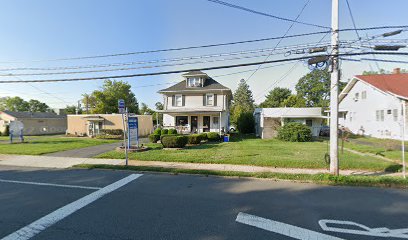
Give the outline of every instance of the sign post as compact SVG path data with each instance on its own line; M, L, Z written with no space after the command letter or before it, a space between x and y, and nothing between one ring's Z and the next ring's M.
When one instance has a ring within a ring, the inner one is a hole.
M118 112L122 115L123 129L124 144L125 156L125 163L127 167L128 165L128 150L126 138L126 125L125 114L127 114L127 108L125 108L125 102L123 99L119 99L118 102Z
M128 148L132 145L137 145L137 147L139 147L138 130L138 118L135 116L129 116L128 119Z

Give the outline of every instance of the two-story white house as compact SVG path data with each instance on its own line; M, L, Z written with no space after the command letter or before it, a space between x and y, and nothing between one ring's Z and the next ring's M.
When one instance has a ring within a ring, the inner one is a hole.
M199 71L194 71L181 75L185 79L174 85L159 91L164 96L164 108L161 112L163 113L163 128L176 128L180 133L227 132L229 127L229 109L232 96L231 90L216 81L203 72Z
M408 95L408 74L400 73L399 69L394 69L393 74L363 75L357 75L348 83L339 96L339 112L339 125L347 128L355 134L370 136L380 138L401 139L403 130L404 120L407 127L407 116L406 118ZM407 131L405 131L405 138L408 139Z

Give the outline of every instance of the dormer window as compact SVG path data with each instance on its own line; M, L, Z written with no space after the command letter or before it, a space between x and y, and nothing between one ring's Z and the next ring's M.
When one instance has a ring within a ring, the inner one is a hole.
M202 85L202 78L196 77L188 77L187 79L188 87L201 87Z

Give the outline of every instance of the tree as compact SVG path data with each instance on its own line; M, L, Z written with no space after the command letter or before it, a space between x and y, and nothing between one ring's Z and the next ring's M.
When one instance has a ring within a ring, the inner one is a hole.
M130 113L139 113L139 106L136 98L134 94L131 90L131 85L125 82L121 81L117 81L105 80L101 90L97 90L93 91L91 95L85 95L83 101L84 104L88 104L89 109L93 113L118 113L118 100L123 99L127 108Z
M288 98L283 101L282 106L285 107L295 107L297 108L306 107L306 102L304 98L298 95L291 94Z
M249 88L249 85L244 81L246 80L242 79L233 95L233 100L231 105L230 114L231 112L231 117L230 119L232 124L237 124L237 120L238 118L242 113L249 112L253 113L254 109L254 101L253 97L252 92Z
M34 112L47 112L51 111L50 107L46 104L37 100L34 99L30 99L28 103L29 107L29 111Z
M143 103L141 103L140 114L148 115L152 115L156 112L155 111L149 108L147 104Z
M156 110L163 110L164 108L163 104L160 102L156 102L155 104Z
M269 93L266 97L265 101L260 104L260 107L263 108L270 108L283 107L283 103L292 93L290 89L286 88L283 88L277 87L272 90Z
M66 114L82 114L82 109L77 107L76 105L67 105L65 109Z
M305 99L307 107L325 107L329 105L330 99L330 73L325 70L315 70L300 78L295 88L297 92L297 94ZM339 92L345 87L346 83L342 82L339 82Z

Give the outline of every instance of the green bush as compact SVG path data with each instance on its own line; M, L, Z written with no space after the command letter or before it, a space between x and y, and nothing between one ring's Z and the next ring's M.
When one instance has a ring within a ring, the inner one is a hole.
M220 141L220 135L216 132L209 132L208 131L207 136L208 141Z
M159 128L156 128L153 133L153 134L157 135L161 135L161 130L163 129Z
M4 136L9 136L10 134L9 129L9 125L6 125L5 129L2 134Z
M202 134L198 134L201 136L201 140L207 141L208 140L207 133L200 133Z
M240 133L246 134L250 133L254 133L255 127L255 120L253 114L250 112L244 112L239 115L237 119L237 128Z
M307 126L303 124L296 122L291 122L286 124L278 130L278 138L285 141L298 142L307 142L312 140L312 134L311 129Z
M96 135L95 138L98 139L105 139L118 140L123 139L123 136L121 135L112 135L98 134L100 135Z
M170 128L172 129L168 129L168 134L177 134L177 130L174 128Z
M188 137L187 136L177 135L167 135L163 137L162 137L161 141L162 145L166 148L182 148L186 145L188 141Z
M161 135L167 135L168 133L168 129L162 129L161 131Z
M101 129L100 132L101 135L119 135L123 136L123 130L121 129Z
M201 136L201 134L192 134L187 136L188 138L188 144L200 144L202 139Z
M162 135L161 134L160 139L161 141L163 137L170 136L177 136L177 134L165 134L167 135Z
M153 134L149 135L149 138L150 142L155 143L160 140L161 135L157 134Z

